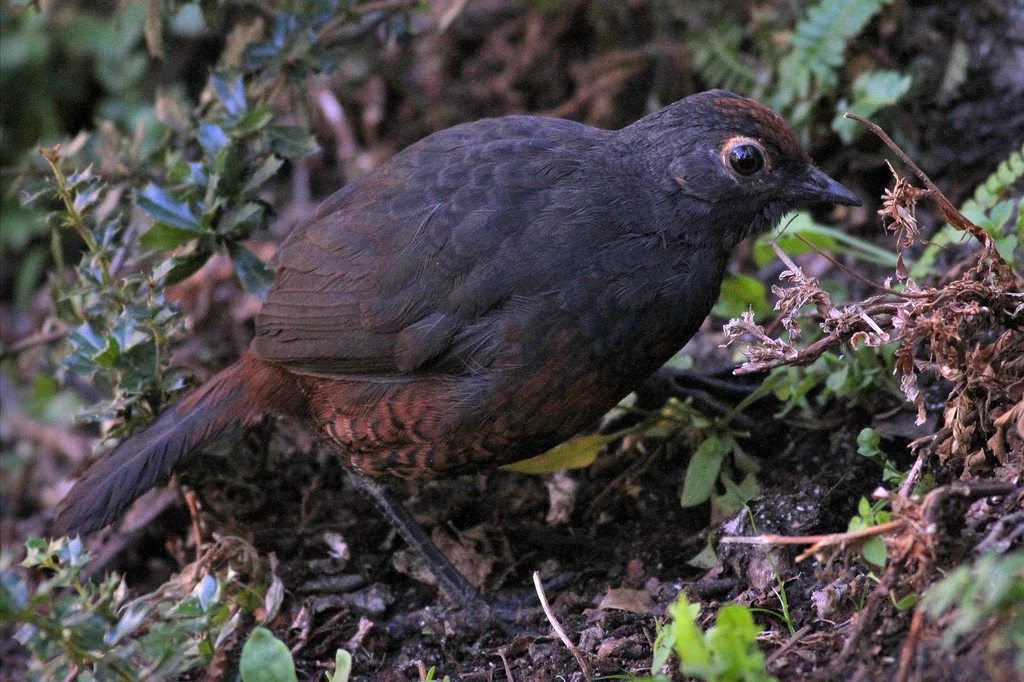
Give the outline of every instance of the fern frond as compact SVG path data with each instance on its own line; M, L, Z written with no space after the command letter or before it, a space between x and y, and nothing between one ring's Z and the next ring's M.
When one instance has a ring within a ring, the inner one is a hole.
M1021 149L1013 152L1009 157L999 164L996 170L977 187L971 199L967 200L963 207L963 211L978 210L984 212L990 211L1000 200L1009 187L1024 178L1024 144Z
M743 27L738 23L729 23L720 27L716 27L690 39L688 44L695 66L703 81L710 87L723 88L747 95L752 94L757 83L756 69L746 62L741 55L740 46L743 36Z
M832 123L833 130L838 133L844 142L848 144L859 134L866 131L865 127L843 116L844 112L853 113L865 118L871 118L877 111L898 101L910 88L913 77L893 71L865 71L858 76L853 84L853 94L852 103L842 99L838 104L836 116Z
M808 100L814 89L830 89L838 83L837 71L842 64L847 42L860 33L875 15L893 0L822 0L809 9L807 16L797 24L791 43L791 51L780 60L778 89L772 103L778 108L787 108L797 100Z
M977 187L972 197L963 204L961 211L971 221L987 230L995 240L997 249L1002 257L1020 269L1023 264L1015 258L1019 248L1024 248L1024 202L1019 198L1005 197L1009 189L1024 178L1024 144L1020 149L1013 152ZM933 265L943 247L960 238L963 234L948 224L935 235L910 273L911 278L918 279L926 275ZM1014 209L1017 213L1015 229L1010 234L1004 234L1005 226L1012 220Z

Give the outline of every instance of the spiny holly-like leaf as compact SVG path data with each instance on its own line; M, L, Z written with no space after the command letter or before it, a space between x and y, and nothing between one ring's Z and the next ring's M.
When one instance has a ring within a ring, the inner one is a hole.
M282 156L293 159L302 158L317 153L320 149L313 135L301 128L292 126L277 126L266 129L273 150Z
M243 80L239 75L229 83L223 75L213 74L210 79L216 94L230 116L236 118L245 113L247 106Z
M240 244L232 243L229 247L229 253L237 275L245 288L262 300L266 297L273 279L273 275L256 255Z
M186 203L176 200L167 192L154 184L150 184L138 193L137 202L140 209L155 220L176 228L183 230L199 231L199 218Z

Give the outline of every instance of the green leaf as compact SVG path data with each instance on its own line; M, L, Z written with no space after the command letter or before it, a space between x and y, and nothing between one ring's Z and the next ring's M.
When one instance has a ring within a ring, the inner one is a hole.
M857 452L861 455L870 458L878 456L881 452L879 448L880 442L880 433L869 427L863 429L858 435L857 440L858 448Z
M147 342L150 338L148 334L138 328L138 321L130 314L124 314L117 320L111 333L111 337L116 340L119 347L122 352L128 352L132 349L140 344Z
M752 277L736 273L729 273L723 281L719 298L712 312L716 316L728 319L739 317L752 308L756 317L763 317L772 311L767 299L767 289L762 282Z
M283 164L283 160L275 155L270 155L249 178L243 186L241 191L244 193L249 193L257 190L276 173Z
M860 516L866 520L870 520L872 517L872 513L871 506L869 502L865 497L861 497L858 506L858 512Z
M344 649L339 649L336 651L335 670L334 675L328 674L329 682L348 682L352 669L352 655Z
M234 129L239 132L245 134L250 134L258 131L266 127L273 120L273 114L269 107L261 107L248 111L242 115L235 124Z
M232 118L240 117L246 110L247 106L242 76L238 76L229 84L221 74L212 74L211 81L216 95Z
M714 548L709 542L697 555L687 561L687 564L695 568L702 569L706 571L720 566L721 562Z
M791 40L791 51L780 60L778 72L778 91L772 101L775 109L787 108L794 103L808 105L813 90L828 90L838 82L838 70L842 66L847 41L859 34L868 23L890 0L821 0L808 9L807 15L797 24ZM799 106L791 110L798 120L806 117L807 111L801 112Z
M667 662L673 651L673 646L676 639L674 623L668 623L660 628L653 647L651 671L651 675L658 675L663 667Z
M841 100L837 106L837 113L832 123L833 130L838 133L845 143L850 144L856 136L867 131L866 127L855 121L844 117L847 111L865 118L870 118L881 109L897 102L909 91L912 81L911 75L904 76L894 71L865 71L856 78L853 85L853 100L851 104Z
M151 183L137 195L137 204L142 211L157 221L183 230L199 231L199 218L187 204L176 200L164 190Z
M719 438L711 437L704 441L691 458L687 468L681 500L681 507L691 507L701 504L709 499L720 471L723 460L728 451L727 447Z
M95 360L107 347L107 341L101 332L89 321L76 328L70 335L68 339L72 349L71 353L61 360L61 365L67 369L83 376L92 376L100 369Z
M757 637L762 628L754 623L751 609L737 604L728 604L720 609L716 619L716 624L706 634L706 640L720 671L715 680L732 680L748 682L765 682L773 679L765 671L764 657L756 643Z
M240 237L246 236L261 225L265 210L263 205L254 201L249 201L226 213L220 220L217 227L218 232L227 235L232 233Z
M760 488L755 475L751 473L746 475L739 484L734 483L730 478L723 473L719 478L726 489L726 493L716 499L716 504L726 509L733 510L742 509L747 502L756 498L760 493Z
M872 243L831 227L819 224L807 212L798 212L783 219L784 232L777 235L765 235L755 243L754 255L755 263L760 267L774 260L777 256L771 246L773 240L788 254L792 256L808 253L812 250L801 238L819 249L853 256L857 259L895 269L899 259L895 252L879 247Z
M288 647L265 628L257 627L251 633L243 648L239 666L239 672L244 682L297 682L295 667Z
M263 301L274 279L273 274L257 256L243 246L237 243L232 243L227 246L236 273L245 288Z
M704 641L704 634L695 622L700 613L701 608L699 603L693 604L689 603L685 593L680 593L679 598L668 609L673 621L674 632L675 636L674 649L682 664L708 665L711 661L711 654Z
M164 285L170 286L186 279L196 272L208 261L211 254L206 251L200 250L184 256L175 256L161 264L154 272L158 277L163 276Z
M841 394L847 382L850 368L849 365L844 365L837 370L829 374L826 378L825 384L828 389L837 394Z
M272 150L284 157L294 159L306 157L318 152L320 148L312 134L301 128L293 126L278 126L267 128L267 134L270 140Z
M216 157L219 152L230 144L230 139L226 132L218 125L210 123L205 123L199 126L198 135L198 140L204 151L210 157Z
M160 222L155 222L149 229L140 236L140 245L149 250L170 250L184 245L202 236L202 232L198 230L182 229Z
M610 442L621 436L621 434L593 434L575 438L565 442L538 456L503 466L503 470L527 474L547 474L570 469L584 468L591 465L602 448Z
M878 536L871 536L864 544L862 548L862 555L864 559L875 566L882 567L886 566L887 556L887 548L883 539Z

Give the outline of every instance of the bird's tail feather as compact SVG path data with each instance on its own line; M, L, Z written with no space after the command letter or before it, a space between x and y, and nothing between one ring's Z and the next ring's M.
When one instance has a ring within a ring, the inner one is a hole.
M168 409L144 430L133 435L116 447L111 454L94 464L75 485L57 507L55 520L51 530L54 536L87 533L104 527L119 517L132 502L168 475L179 460L231 427L256 420L272 407L259 397L259 391L247 391L247 384L252 385L253 374L275 369L247 353L239 362L229 367Z

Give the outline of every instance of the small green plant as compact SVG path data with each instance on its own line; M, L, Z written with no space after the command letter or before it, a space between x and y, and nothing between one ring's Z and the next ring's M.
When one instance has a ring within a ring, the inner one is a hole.
M41 141L54 140L73 132L67 125L93 106L100 117L131 128L143 112L150 66L142 42L144 8L140 3L125 7L116 23L108 18L92 3L45 3L41 11L20 2L0 2L0 80L4 85L0 106L0 162L7 167L32 154ZM48 251L45 238L49 226L32 211L21 206L17 195L23 179L7 173L0 177L0 250L8 257L15 255L18 264L13 290L15 305L28 306L47 269ZM96 102L97 89L104 94Z
M239 665L239 672L243 682L297 682L295 665L291 654L286 644L277 638L267 628L257 627L251 633L243 647Z
M858 453L876 463L882 468L882 482L898 485L906 478L906 472L898 469L880 448L881 440L880 434L874 429L866 427L857 436Z
M784 366L773 369L757 391L744 401L742 407L766 395L772 394L784 404L776 416L782 418L794 412L808 419L813 418L822 406L836 400L849 407L863 407L871 411L877 410L879 395L890 395L897 405L905 399L893 374L895 345L890 344L877 347L860 347L841 356L827 351L808 366Z
M943 646L952 650L961 636L975 632L988 620L995 635L990 644L990 653L995 654L1002 650L1009 650L1014 653L1014 667L1018 673L1024 673L1024 551L1019 550L1002 555L990 552L977 559L972 565L960 566L940 581L931 586L921 600L920 607L926 615L944 627Z
M128 602L126 585L122 577L111 573L100 584L82 580L82 571L91 559L80 540L63 538L51 541L34 538L26 542L26 556L19 569L13 565L13 553L6 552L0 559L0 621L18 626L14 636L33 657L27 672L27 681L90 679L100 682L168 682L211 663L215 652L233 637L243 617L266 603L263 586L243 584L238 573L229 569L219 576L206 574L193 585L169 582L159 593ZM24 568L44 576L35 580Z
M1024 272L1024 212L1021 207L1019 195L1015 200L1011 194L1011 188L1024 177L1024 144L1020 149L1012 152L975 190L974 194L961 207L964 216L987 231L993 237L999 254L1020 272ZM910 271L910 277L919 280L929 274L942 248L962 238L962 233L948 224L933 236L930 243ZM1012 223L1012 229L1006 230L1006 226Z
M436 669L433 665L427 672L426 676L423 678L425 682L434 682L436 673ZM442 678L441 682L450 682L450 679L448 675L446 675Z
M680 431L694 449L687 467L680 502L682 507L692 507L702 504L710 499L715 507L724 511L736 511L761 493L756 477L760 467L756 460L747 454L737 441L742 434L729 427L728 419L710 418L694 407L691 400L684 402L672 397L660 411L660 418L641 433L646 436L667 436ZM716 490L719 484L724 492L720 494Z
M888 504L888 500L880 500L872 505L867 499L862 497L858 505L858 515L850 519L848 526L848 532L854 532L886 523L892 520L890 512L884 509ZM867 538L861 549L861 555L865 561L877 567L885 567L887 560L887 548L883 539L877 535Z
M353 666L352 655L347 651L343 649L336 650L335 666L335 670L333 674L329 672L326 673L328 682L348 682Z
M881 109L896 103L908 92L912 83L912 78L893 71L881 70L862 72L853 83L852 100L841 99L836 106L837 113L832 123L832 129L839 134L845 143L849 144L859 135L863 134L868 129L843 115L848 112L866 118L870 118Z
M766 673L764 656L757 645L757 637L763 628L754 623L751 609L737 604L724 605L718 612L714 626L703 633L697 623L701 608L700 604L691 604L682 592L675 603L669 607L671 622L662 626L655 641L652 662L651 677L643 678L643 682L667 682L672 678L661 671L673 655L677 656L679 672L709 682L770 682L776 679Z

